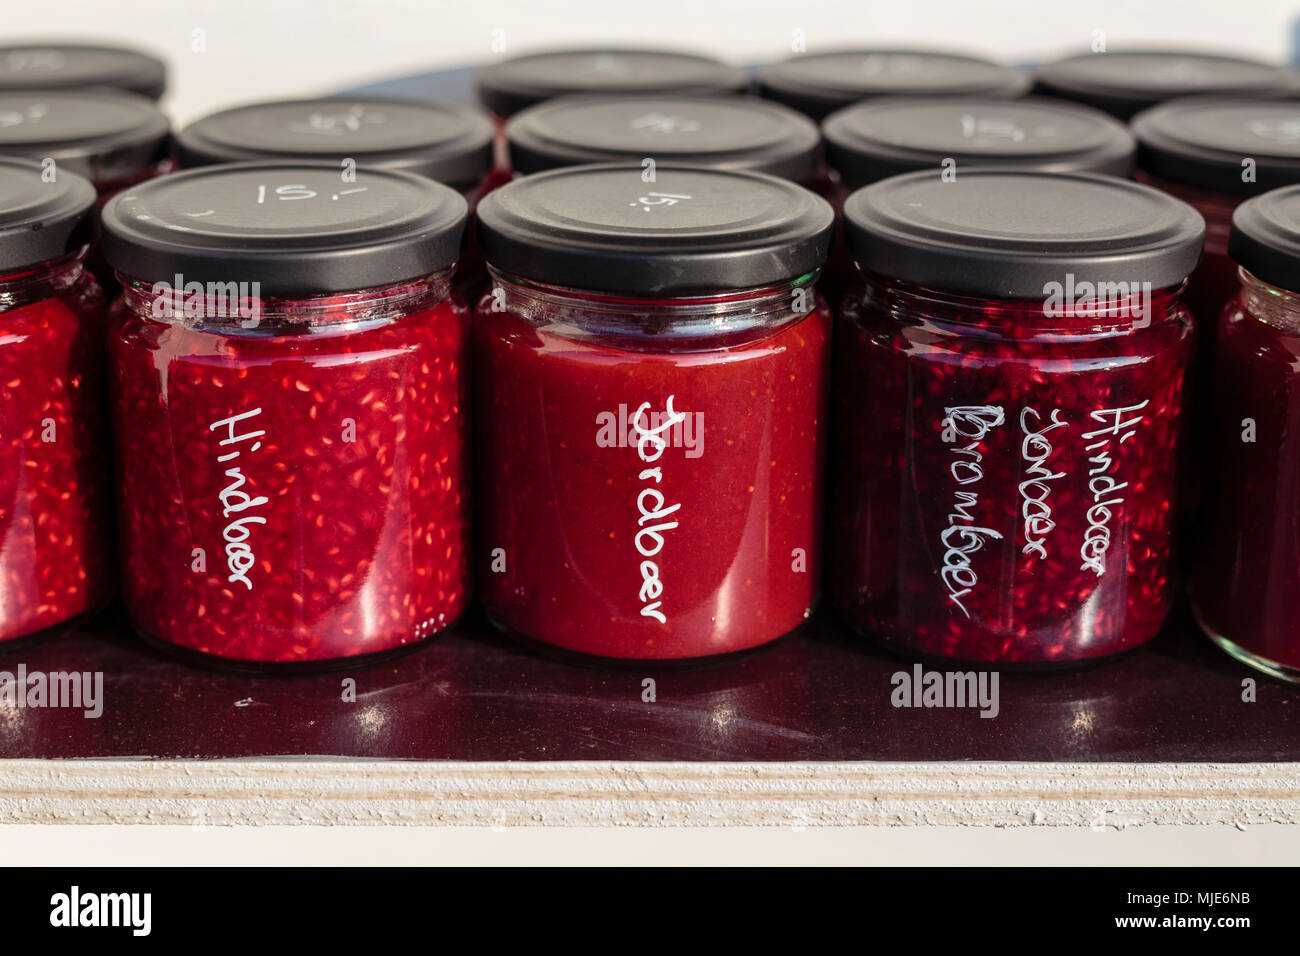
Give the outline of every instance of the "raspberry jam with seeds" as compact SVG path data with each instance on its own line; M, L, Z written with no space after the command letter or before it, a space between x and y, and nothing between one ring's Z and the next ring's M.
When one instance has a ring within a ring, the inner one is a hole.
M1291 95L1300 90L1300 82L1289 70L1263 61L1196 51L1156 50L1133 50L1073 55L1041 65L1034 72L1034 93L1079 102L1126 120L1143 110L1183 96L1230 96L1256 100Z
M1016 98L1027 93L1031 83L1027 76L1016 69L980 58L936 51L896 49L861 49L799 55L761 68L756 75L761 96L791 107L819 121L836 110L870 99L897 96L965 97L972 96Z
M395 649L431 636L458 619L470 599L467 425L467 312L451 294L448 273L461 249L467 204L455 191L408 172L364 169L345 182L331 163L218 166L182 173L137 188L112 201L104 212L106 251L125 285L114 312L111 339L125 601L134 626L150 639L231 662L265 665L336 663Z
M19 160L0 159L0 642L35 633L103 608L113 594L112 513L103 374L104 303L100 288L82 266L96 196L90 183L70 172L51 184L43 180L41 166Z
M1215 352L1213 399L1208 420L1203 536L1198 543L1200 560L1191 578L1193 605L1203 629L1229 654L1269 674L1294 681L1300 680L1300 638L1295 625L1300 612L1300 451L1300 243L1300 185L1279 189L1241 204L1234 215L1229 247L1240 268L1241 292L1224 310Z
M732 653L765 644L799 627L815 606L818 589L822 462L830 319L812 284L826 251L833 219L827 203L790 182L759 174L659 165L655 184L645 184L636 165L573 167L526 177L496 191L479 207L480 231L495 283L475 315L480 591L492 621L507 631L568 650L610 658L684 660Z
M1174 461L1181 430L1182 379L1191 341L1190 321L1177 295L1199 252L1204 226L1192 208L1141 185L1088 174L1046 174L985 169L966 172L950 183L929 172L899 176L853 194L844 209L850 244L865 276L863 293L847 298L836 334L828 576L829 594L852 625L903 653L1006 665L1063 665L1103 657L1140 645L1159 631L1173 594L1170 553L1176 489Z

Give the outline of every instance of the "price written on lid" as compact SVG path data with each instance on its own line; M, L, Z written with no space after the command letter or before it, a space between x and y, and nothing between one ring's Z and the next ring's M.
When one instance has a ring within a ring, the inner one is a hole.
M257 188L257 204L264 204L269 200L293 201L298 200L313 199L323 194L300 184L284 185L272 188L264 184L259 184ZM351 188L341 189L336 192L324 194L334 201L346 196L367 191L366 187L355 186Z
M692 199L691 195L651 192L640 197L627 205L634 207L640 207L644 212L648 212L657 207L664 207L676 205L680 202Z

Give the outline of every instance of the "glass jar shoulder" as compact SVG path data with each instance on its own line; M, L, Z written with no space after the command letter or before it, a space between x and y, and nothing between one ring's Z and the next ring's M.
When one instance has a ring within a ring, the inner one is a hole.
M1173 292L1159 292L1127 314L1087 320L1076 317L1056 318L1036 310L991 303L982 306L972 302L933 308L860 285L845 297L837 320L844 340L921 361L954 362L969 366L1015 361L1033 362L1044 367L1073 367L1092 361L1112 363L1127 359L1140 360L1187 348L1193 332L1192 316Z
M426 303L399 318L370 322L344 322L291 333L278 333L260 328L256 324L213 327L197 322L157 318L118 299L112 307L110 321L112 340L117 346L153 356L155 361L257 365L293 360L313 364L360 363L400 353L427 348L459 349L467 333L468 311L456 296L450 296Z
M518 307L489 291L477 303L474 314L475 336L493 347L598 364L665 362L680 366L708 363L743 361L789 350L817 349L829 342L831 313L823 298L810 292L807 302L795 303L774 313L769 305L758 316L722 312L712 319L698 316L683 320L668 309L657 309L579 312L556 308Z

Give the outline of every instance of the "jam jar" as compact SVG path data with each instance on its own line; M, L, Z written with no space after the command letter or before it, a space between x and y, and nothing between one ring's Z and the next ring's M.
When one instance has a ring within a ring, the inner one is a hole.
M69 171L89 179L96 188L100 207L120 190L171 169L171 134L169 121L151 101L133 94L109 90L76 91L0 92L0 154L16 155L47 165L47 176ZM85 264L108 293L116 292L116 283L101 254L97 234L90 243Z
M745 92L751 85L748 72L710 57L671 50L596 48L545 51L506 59L480 70L475 81L479 98L501 121L524 109L553 98L571 94L634 95L664 95L673 94L710 95Z
M1240 266L1240 294L1227 304L1219 326L1214 362L1215 384L1208 429L1202 539L1191 581L1194 610L1204 630L1231 655L1274 676L1300 681L1300 481L1300 185L1293 184L1245 201L1234 212L1228 250Z
M1143 110L1176 97L1199 95L1225 95L1249 98L1274 97L1294 94L1300 87L1296 77L1284 68L1256 60L1196 51L1160 50L1128 50L1111 52L1077 54L1043 64L1034 71L1034 91L1039 94L1080 102L1126 120Z
M480 234L495 286L478 305L474 323L479 509L478 580L488 615L503 630L567 650L617 659L688 660L746 650L787 635L811 615L818 589L821 482L830 318L814 287L829 241L834 214L823 199L787 180L756 173L661 164L648 184L639 163L569 167L524 177L492 193L479 207Z
M458 192L407 171L361 168L345 179L336 165L284 162L206 167L152 180L114 198L102 213L106 254L124 288L110 320L110 362L118 473L118 507L126 608L136 629L148 639L207 659L267 668L342 664L418 642L453 623L469 601L470 527L466 412L468 312L450 292L448 274L461 250L468 205Z
M90 237L96 195L90 183L69 171L48 182L38 164L0 157L0 642L33 634L97 611L109 601L114 587L112 553L112 507L105 407L104 300L96 281L83 269L84 248Z
M782 103L820 121L835 110L872 98L886 96L931 96L938 97L977 96L1015 98L1028 92L1031 80L1020 71L985 59L939 51L899 49L853 49L801 55L761 68L756 76L761 96Z
M1205 226L1193 208L1146 186L1094 174L1025 172L984 167L946 182L930 171L893 177L853 193L843 210L851 249L864 274L864 290L846 299L836 332L827 567L829 594L851 624L903 654L1011 666L1049 666L1082 662L1136 647L1158 632L1172 597L1170 556L1184 372L1191 341L1191 322L1177 296L1200 251Z
M560 97L515 114L506 125L511 169L521 175L573 165L609 162L688 164L768 173L812 186L820 167L821 133L815 124L804 116L781 105L753 98L658 95L650 96Z
M106 45L54 44L30 42L0 44L0 91L115 89L137 94L156 101L164 95L166 84L166 67L161 59L138 50Z

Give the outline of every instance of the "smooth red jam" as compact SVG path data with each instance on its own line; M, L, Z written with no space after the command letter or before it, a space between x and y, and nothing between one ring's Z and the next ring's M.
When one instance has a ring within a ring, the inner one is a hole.
M950 296L872 278L863 295L847 298L837 331L828 585L833 598L855 626L906 652L1004 664L1065 664L1132 649L1156 634L1172 595L1170 549L1176 486L1171 451L1178 445L1183 372L1191 342L1191 322L1174 289L1153 292L1148 303L1119 304L1116 312L1081 315L1067 308L1049 319L1042 301L992 301Z
M498 282L505 298L484 297L475 317L479 468L482 508L479 520L480 593L494 621L512 631L567 649L617 659L685 659L736 652L772 641L799 626L812 611L818 590L821 478L830 318L822 305L803 316L790 309L791 290L758 290L705 299L632 300Z
M1206 446L1216 450L1208 462L1204 532L1192 581L1194 603L1203 627L1229 651L1272 673L1300 678L1300 534L1300 330L1300 297L1259 281L1242 270L1243 293L1224 310L1215 356L1215 388Z
M318 662L391 650L438 632L460 616L470 597L466 388L467 311L449 296L445 279L322 298L267 302L256 330L153 317L155 299L146 287L130 288L115 309L112 342L125 600L134 624L153 639L234 661L279 663Z
M31 634L101 608L110 598L115 584L111 561L112 511L104 409L103 296L77 256L36 269L0 278L0 406L0 641Z

